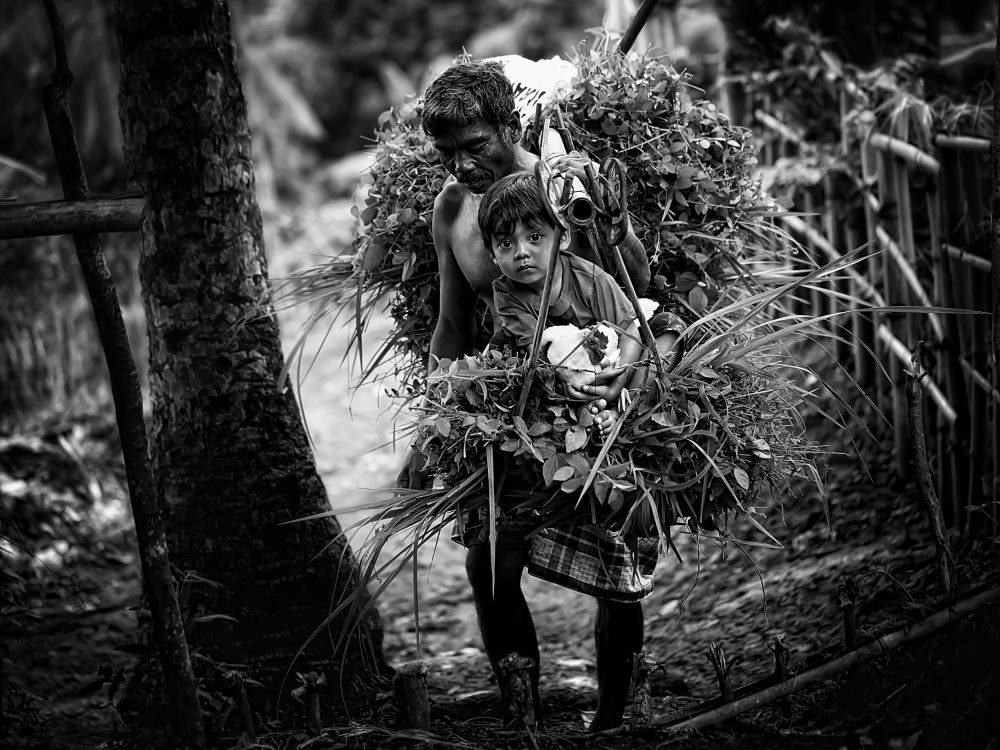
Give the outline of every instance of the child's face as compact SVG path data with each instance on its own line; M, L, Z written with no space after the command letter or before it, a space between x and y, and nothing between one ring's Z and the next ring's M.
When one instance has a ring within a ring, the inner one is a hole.
M494 258L503 275L538 292L542 291L550 261L555 229L542 222L531 221L527 223L518 220L512 234L492 238L492 247ZM559 247L568 244L568 235L564 234Z

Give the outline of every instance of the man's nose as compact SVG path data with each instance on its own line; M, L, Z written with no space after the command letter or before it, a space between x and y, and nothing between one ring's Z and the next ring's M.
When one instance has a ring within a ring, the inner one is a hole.
M474 165L468 154L458 153L455 157L455 174L468 174L474 170Z

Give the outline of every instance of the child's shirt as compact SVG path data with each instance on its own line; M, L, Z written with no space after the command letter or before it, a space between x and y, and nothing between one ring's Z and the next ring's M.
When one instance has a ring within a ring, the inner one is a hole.
M550 299L547 325L571 324L581 328L598 322L611 323L623 330L628 328L636 316L633 306L612 276L592 263L567 252L560 252L558 260L562 274L562 290L558 297ZM530 346L541 304L541 293L501 275L493 284L495 311L495 325L494 344L513 343L522 348Z

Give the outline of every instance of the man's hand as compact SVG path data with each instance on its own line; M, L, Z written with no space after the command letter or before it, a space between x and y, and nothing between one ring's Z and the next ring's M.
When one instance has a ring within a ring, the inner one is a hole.
M627 372L628 368L624 367L607 368L595 374L591 383L575 387L567 383L565 387L565 392L569 398L582 401L594 401L600 399L604 399L606 403L614 403L621 391L624 381L621 377Z
M552 158L546 162L553 174L563 177L576 178L582 180L586 177L586 166L593 164L590 160L576 151L572 151L567 154Z
M423 489L425 477L424 466L426 458L416 448L411 448L408 454L405 462L397 477L397 487L401 489L407 489L418 490Z

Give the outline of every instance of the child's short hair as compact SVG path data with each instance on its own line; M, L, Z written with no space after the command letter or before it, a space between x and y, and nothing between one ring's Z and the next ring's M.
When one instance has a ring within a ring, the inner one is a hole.
M532 226L544 226L553 227L536 177L533 172L517 172L500 179L487 189L481 201L478 213L478 222L484 241L492 256L492 241L499 237L506 237L513 233L516 223L520 221Z

